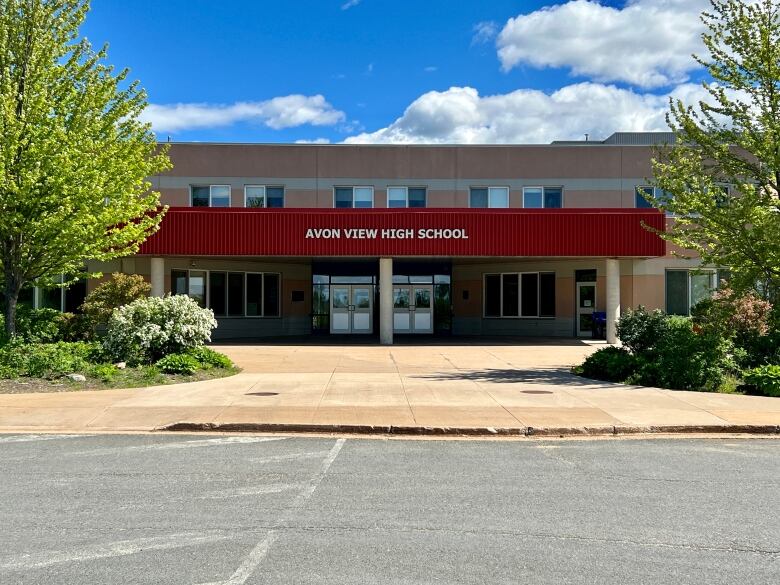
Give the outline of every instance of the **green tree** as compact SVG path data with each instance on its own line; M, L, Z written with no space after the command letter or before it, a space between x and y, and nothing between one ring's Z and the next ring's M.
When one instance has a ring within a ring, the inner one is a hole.
M170 168L166 148L159 148L149 125L138 118L146 106L146 95L136 82L129 82L127 69L117 72L106 62L106 46L96 52L78 30L90 8L87 0L0 0L0 245L0 263L5 299L5 325L8 335L15 332L15 310L20 288L31 281L43 286L54 284L60 274L83 275L85 259L107 260L135 253L143 240L157 229L163 214L153 212L159 207L159 194L152 191L146 178Z
M653 162L654 182L659 189L651 199L655 206L674 214L675 219L661 236L684 249L698 254L704 263L730 269L730 283L737 290L757 289L764 297L777 300L780 289L780 221L778 195L780 180L780 4L775 0L711 0L711 9L700 16L706 28L702 36L709 57L693 57L705 67L713 81L703 84L709 96L694 107L679 100L671 100L667 122L676 135L675 144L659 148Z

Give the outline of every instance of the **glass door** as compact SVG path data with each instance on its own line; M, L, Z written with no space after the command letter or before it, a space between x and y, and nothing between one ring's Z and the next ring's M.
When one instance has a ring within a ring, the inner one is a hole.
M373 285L331 285L330 296L330 332L337 334L362 334L371 333L373 329L373 304L372 300L373 294Z
M414 286L414 304L411 311L413 328L412 326L412 332L417 333L433 333L432 286L428 285L423 286Z
M411 290L409 286L395 286L393 289L393 327L395 332L404 333L408 333L411 328L411 317L410 313L411 295Z
M351 290L349 285L333 285L331 288L330 301L331 299L330 316L330 333L351 333L350 298Z
M577 336L584 337L593 335L593 314L595 310L596 298L596 287L595 283L577 283L577 301L576 330Z
M352 285L351 306L350 304L351 318L351 333L371 333L373 320L372 311L372 305L373 287L362 285Z

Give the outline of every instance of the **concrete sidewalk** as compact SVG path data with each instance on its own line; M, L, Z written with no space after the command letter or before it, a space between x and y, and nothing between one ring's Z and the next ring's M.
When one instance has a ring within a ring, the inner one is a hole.
M386 347L371 345L242 345L218 347L244 369L243 373L226 379L141 389L42 394L0 395L0 431L150 431L163 428L231 430L281 430L364 431L414 433L608 434L638 432L777 432L780 427L780 399L629 387L586 380L570 374L567 370L599 346L575 341L525 342L486 345L405 345Z

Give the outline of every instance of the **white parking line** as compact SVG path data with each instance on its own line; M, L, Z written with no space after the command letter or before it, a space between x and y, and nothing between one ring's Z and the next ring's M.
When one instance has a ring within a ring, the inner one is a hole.
M269 530L264 539L259 542L250 552L238 569L221 585L243 585L249 578L265 558L270 548L279 536L279 531L288 521L287 515L283 515L278 521L275 528ZM320 484L345 443L346 439L338 439L323 461L317 474L308 482L287 511L288 515L292 512L302 507Z
M34 441L41 441L74 438L85 437L90 435L64 435L54 434L48 435L24 435L0 436L0 443L18 443Z
M222 499L278 493L295 489L300 488L302 484L273 484L271 485L250 486L221 491L213 491L198 497L198 499Z
M23 555L13 560L0 564L0 569L7 570L25 570L42 568L58 564L85 561L130 555L144 551L155 550L163 550L196 546L209 543L236 538L235 534L228 534L221 532L209 532L205 533L185 533L118 541L111 543L82 547L78 549L62 551L55 551L39 554Z
M289 437L218 437L218 438L194 440L189 441L158 443L146 445L137 445L124 447L106 448L100 448L83 451L71 452L65 454L69 455L96 455L115 454L131 452L184 449L192 448L231 445L251 444L265 442L286 440Z

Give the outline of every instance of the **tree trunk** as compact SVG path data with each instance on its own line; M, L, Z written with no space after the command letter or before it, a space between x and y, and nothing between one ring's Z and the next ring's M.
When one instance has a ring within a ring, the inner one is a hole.
M20 280L12 270L6 269L4 276L5 311L4 312L5 322L4 324L6 336L11 337L16 334L16 310L18 298L21 288L21 284Z

